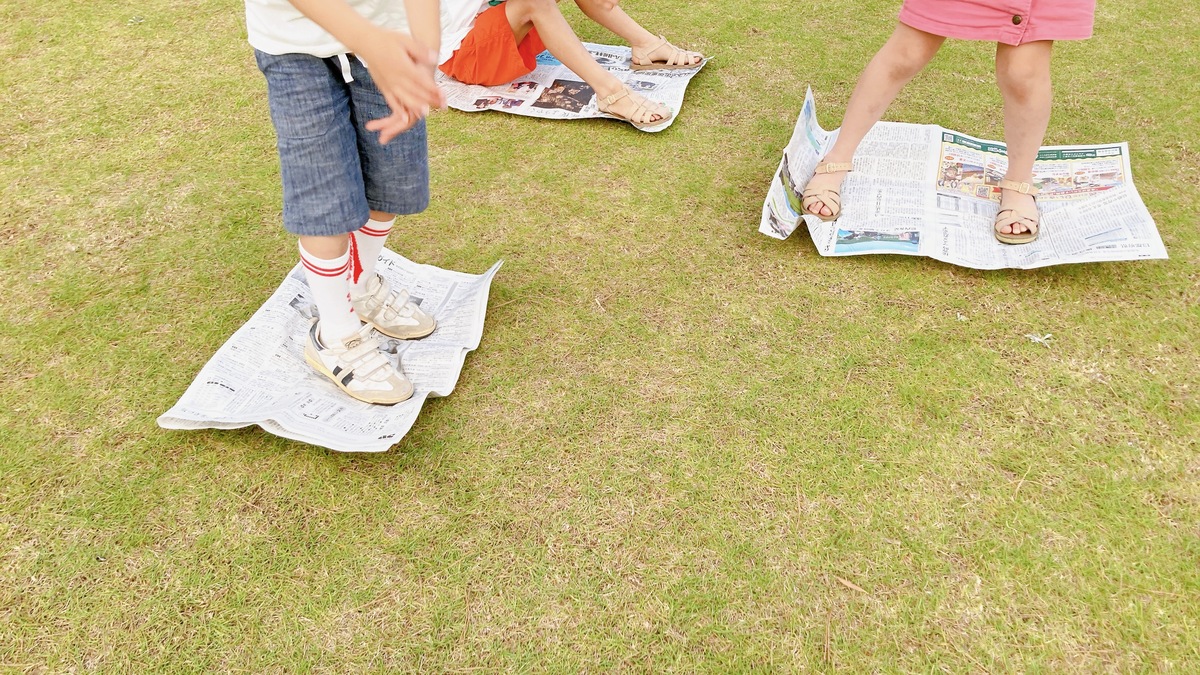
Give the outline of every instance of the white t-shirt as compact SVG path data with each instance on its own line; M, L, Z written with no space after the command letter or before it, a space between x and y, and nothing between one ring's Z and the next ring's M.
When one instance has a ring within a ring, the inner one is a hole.
M473 27L477 16L489 7L489 0L441 0L440 6L441 20L441 50L439 56L439 64L445 63L460 46L465 37Z
M328 32L306 17L287 0L245 0L248 40L255 49L274 55L293 53L307 54L323 58L345 53L350 51ZM403 0L344 0L356 11L377 26L406 33L410 32Z

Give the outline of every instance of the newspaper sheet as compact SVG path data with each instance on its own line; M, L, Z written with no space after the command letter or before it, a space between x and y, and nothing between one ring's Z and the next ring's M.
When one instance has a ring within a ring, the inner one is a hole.
M827 132L817 124L814 97L809 89L802 111L765 200L759 232L783 240L804 220L818 251L827 257L879 253L927 256L952 264L979 269L1032 268L1071 263L1168 258L1155 223L1134 186L1127 143L1043 147L1033 167L1041 218L1040 236L1033 244L1005 245L993 239L992 226L1000 198L998 183L1007 170L1006 145L937 126L879 122L861 143L841 190L843 213L832 223L801 213L800 194L819 161L836 141L837 131Z
M301 265L297 265L262 307L215 354L172 408L157 419L160 426L167 429L238 428L256 424L273 434L339 451L383 452L399 441L413 426L427 396L448 396L456 386L467 353L480 345L491 281L501 266L499 261L481 276L416 264L386 249L376 268L395 287L409 290L412 300L437 319L438 327L429 337L413 341L392 340L381 335L388 354L401 360L402 368L416 389L411 399L393 406L372 405L352 399L305 362L304 347L307 331L315 312Z
M446 96L449 107L466 112L493 110L526 116L566 120L597 118L617 119L598 110L594 90L578 76L545 50L537 58L537 67L533 72L506 84L490 87L463 84L438 71L437 80ZM676 114L659 125L643 128L649 132L659 132L672 124L680 111L688 84L709 59L690 69L632 71L629 67L631 50L627 47L583 43L594 59L636 93L665 105Z

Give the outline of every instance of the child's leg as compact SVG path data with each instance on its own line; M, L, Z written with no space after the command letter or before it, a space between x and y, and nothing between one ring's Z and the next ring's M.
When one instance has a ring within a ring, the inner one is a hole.
M631 17L618 5L600 0L574 0L586 16L625 40L635 51L644 52L651 59L658 59L660 63L674 52L675 48L668 43L662 43L659 37L648 31ZM701 54L693 52L685 52L690 58L691 63L699 64L704 58Z
M299 236L300 254L306 276L320 319L320 332L322 339L331 344L337 344L356 333L362 326L352 307L350 296L350 278L351 266L348 234L329 236Z
M558 8L556 0L509 0L505 4L508 19L518 43L527 35L531 26L536 28L539 36L551 54L583 79L596 93L600 99L617 94L626 88L620 81L596 62L573 31ZM636 113L638 105L645 100L635 93L615 102L609 111L628 118ZM639 121L648 122L666 119L670 111L660 104L651 103L649 118Z
M305 342L305 359L319 372L353 397L366 402L392 404L409 398L413 386L379 348L379 342L359 320L350 296L352 262L350 233L369 219L369 208L365 198L357 131L352 119L356 107L351 106L341 67L336 61L299 54L272 55L256 51L256 60L267 81L269 110L276 130L283 187L285 229L299 237L299 251L312 297L321 318L310 325Z
M1016 46L997 44L996 67L997 81L1003 98L1005 139L1008 150L1007 180L1024 183L1031 183L1033 165L1044 138L1050 116L1052 95L1050 69L1052 41L1035 41ZM1019 212L1037 214L1033 196L1006 189L1001 192L1001 209L1015 209ZM1010 225L999 225L999 231L1004 234L1021 234L1029 231L1025 224L1017 222Z
M396 219L396 214L386 213L371 209L369 221L362 227L350 235L354 240L361 272L357 280L353 280L351 290L352 296L361 296L367 292L367 282L374 274L376 263L384 248Z
M921 31L901 23L886 43L873 58L861 74L850 99L837 140L823 160L832 163L850 162L859 144L872 127L881 117L900 90L925 67L937 52L946 38ZM814 176L806 189L836 189L842 182L846 172L832 172ZM833 211L826 205L818 201L812 205L812 210L826 216L832 215Z

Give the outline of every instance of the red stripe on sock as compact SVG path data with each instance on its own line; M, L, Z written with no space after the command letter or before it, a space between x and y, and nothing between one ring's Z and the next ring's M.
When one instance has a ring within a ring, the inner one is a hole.
M352 235L349 238L349 251L350 255L349 264L350 275L352 284L357 284L361 275L363 268L359 255L356 237Z
M317 275L327 277L334 277L346 274L349 268L349 261L338 268L322 268L310 262L302 257L301 262L307 270Z
M391 228L385 230L375 229L364 225L356 232L374 237L385 237L390 234Z

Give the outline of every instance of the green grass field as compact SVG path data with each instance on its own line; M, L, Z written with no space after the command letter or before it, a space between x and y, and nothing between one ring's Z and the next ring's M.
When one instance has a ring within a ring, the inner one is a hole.
M661 672L1197 672L1200 668L1200 103L1200 11L1192 0L1100 2L1094 39L1055 47L1056 106L1047 144L1130 142L1137 186L1158 223L1171 260L984 273L911 257L820 258L803 232L782 243L756 233L762 199L810 84L825 127L836 127L859 71L893 28L899 1L625 2L648 27L716 57L693 82L677 124L654 136L612 121L548 122L500 114L437 113L430 120L433 207L397 226L389 245L416 261L477 273L501 258L482 347L470 356L454 396L429 402L414 430L388 454L342 456L257 431L165 433L154 425L221 343L263 302L297 260L294 240L282 230L278 164L264 94L236 0L116 2L0 2L0 537L0 671L7 672ZM989 45L953 41L891 107L886 119L940 124L988 138L1003 137ZM570 6L566 13L586 41L614 41ZM1022 336L1053 333L1049 348Z

